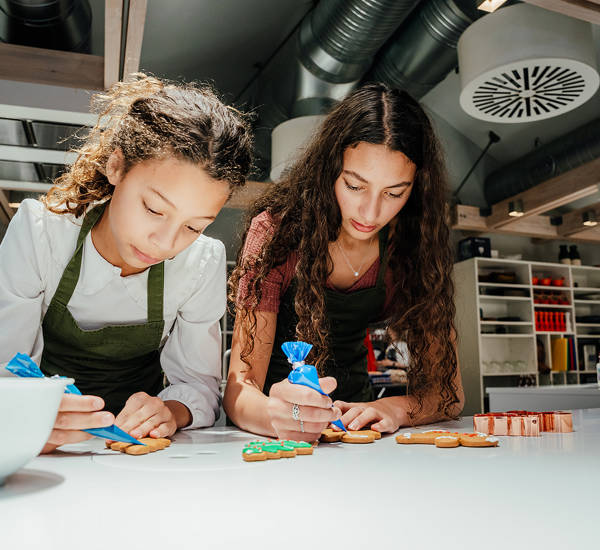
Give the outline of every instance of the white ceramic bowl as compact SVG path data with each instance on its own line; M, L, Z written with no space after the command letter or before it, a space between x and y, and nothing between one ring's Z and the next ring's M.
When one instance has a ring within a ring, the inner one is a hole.
M0 377L0 486L4 483L6 477L15 472L40 452L48 438L54 424L64 389L67 384L73 383L72 379L23 378L9 377Z

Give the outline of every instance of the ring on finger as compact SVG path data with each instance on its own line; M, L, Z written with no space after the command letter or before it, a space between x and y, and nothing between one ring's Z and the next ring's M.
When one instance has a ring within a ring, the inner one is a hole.
M292 418L297 421L300 420L300 414L299 405L294 403L293 405L292 403Z

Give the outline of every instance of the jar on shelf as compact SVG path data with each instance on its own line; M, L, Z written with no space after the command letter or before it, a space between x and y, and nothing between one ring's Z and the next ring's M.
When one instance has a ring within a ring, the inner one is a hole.
M558 259L559 263L568 265L571 264L571 260L567 246L568 245L559 245L559 254Z

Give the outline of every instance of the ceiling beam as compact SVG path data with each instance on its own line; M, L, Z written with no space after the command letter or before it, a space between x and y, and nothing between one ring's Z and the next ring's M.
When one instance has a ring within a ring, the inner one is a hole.
M568 239L573 241L586 242L591 242L600 243L600 227L596 226L598 227L588 228L578 233L574 233L570 235Z
M128 19L124 59L123 76L123 80L127 80L129 75L139 71L142 44L147 7L147 0L129 0L129 6Z
M486 218L480 215L478 207L462 205L457 205L450 211L450 223L451 229L477 234L483 234L488 233L529 237L544 240L567 240L575 242L593 242L600 243L600 226L585 229L580 223L579 227L581 231L565 236L560 235L558 231L559 226L553 225L551 216L537 215L519 219L515 222L497 229L490 229L486 223Z
M123 0L105 0L105 24L104 47L104 88L108 89L119 80L121 49L121 42L123 15Z
M588 196L597 192L600 179L600 157L589 162L550 179L514 196L493 205L491 214L487 219L487 225L489 229L498 229L504 226L515 223L525 217L543 213L581 198ZM518 200L522 201L524 214L520 217L509 217L509 203Z
M558 238L557 226L552 225L550 216L538 215L528 217L519 219L515 223L504 226L502 233L507 234L545 239L554 239Z
M0 190L0 222L7 226L14 214L14 210L10 207L8 199L4 191Z
M558 226L558 232L561 237L567 237L573 234L589 231L587 230L591 229L583 225L583 216L584 212L592 212L596 219L600 221L600 202L584 207L578 209L562 215L562 224Z
M0 190L11 190L25 192L36 192L45 193L51 188L51 184L47 183L24 181L12 180L8 180L0 179Z
M597 0L525 0L525 2L552 11L571 17L590 22L596 24L600 24L600 2Z
M552 225L550 216L535 215L526 218L522 218L515 222L497 229L491 229L487 224L486 217L480 215L480 209L477 207L462 205L456 205L451 212L451 229L480 233L496 233L509 235L524 236L543 239L554 239L558 238L557 226Z
M19 162L41 163L60 164L71 164L77 159L77 153L61 151L59 150L44 149L36 147L28 147L5 145L0 145L0 160Z
M18 120L28 120L44 122L57 122L67 124L83 126L94 126L98 120L98 115L81 112L58 110L6 104L0 104L0 118L6 118Z
M0 79L11 80L92 90L102 90L104 82L104 62L103 57L71 52L30 47L5 43L0 43Z
M488 229L485 217L481 216L479 207L458 204L450 209L450 224L453 230L454 229L465 231L483 232L487 232Z

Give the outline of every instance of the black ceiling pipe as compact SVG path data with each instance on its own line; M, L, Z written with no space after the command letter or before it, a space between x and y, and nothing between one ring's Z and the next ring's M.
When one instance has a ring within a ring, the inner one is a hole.
M366 81L382 81L392 86L406 90L414 97L419 99L440 82L459 64L456 50L459 37L472 22L485 14L479 11L474 0L429 0L420 5L395 32L377 54L374 65L365 77Z
M263 177L269 166L271 129L291 117L320 114L328 111L336 102L357 85L363 75L368 69L376 52L419 2L419 0L323 0L304 18L298 30L276 56L257 86L252 102L258 108L259 116L255 134L256 152L256 165L262 173L255 177Z
M528 189L538 184L600 157L600 117L556 139L526 155L492 172L486 179L484 185L484 194L488 204L494 204Z
M88 0L0 0L0 41L8 43L41 48L89 53L92 15L91 8Z

